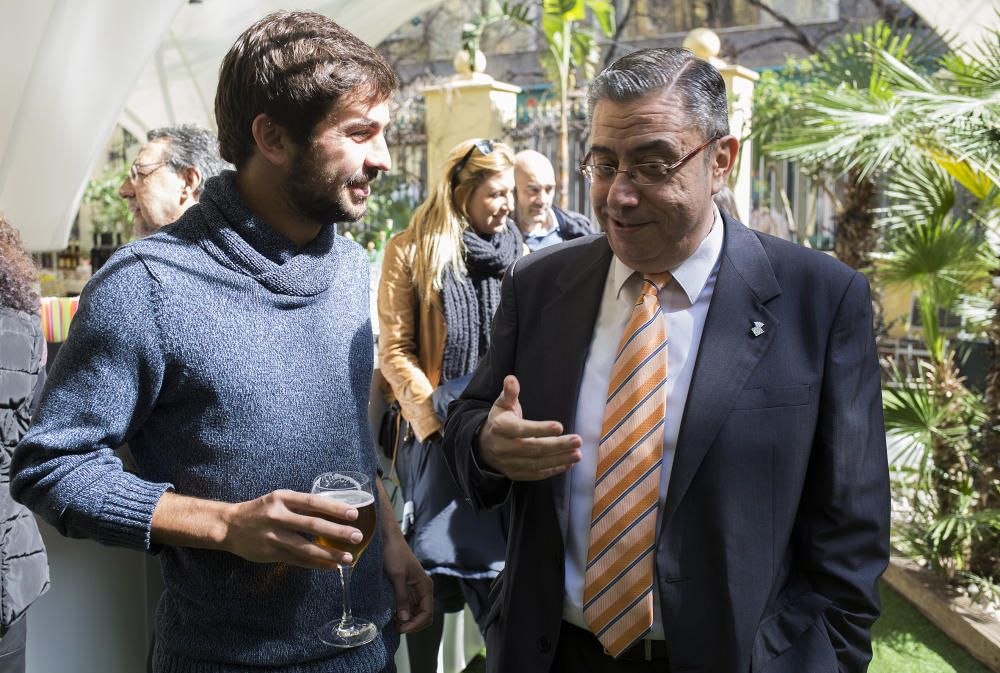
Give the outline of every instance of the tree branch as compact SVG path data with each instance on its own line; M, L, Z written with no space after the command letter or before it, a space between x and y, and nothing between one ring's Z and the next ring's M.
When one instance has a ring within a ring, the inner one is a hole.
M841 19L831 28L817 35L815 42L818 45L822 46L825 41L832 36L841 34L848 23L842 19Z
M792 32L795 37L790 40L798 43L811 54L816 54L819 50L817 46L801 28L785 15L779 12L760 0L747 0L748 4L757 7L780 23L783 27Z
M625 10L621 17L616 17L616 29L614 34L610 39L610 47L603 61L603 65L602 69L606 69L614 60L619 42L630 19L633 9L633 2L630 0L625 0Z
M802 46L799 38L792 36L781 35L774 36L747 44L738 49L734 49L729 52L730 58L734 60L743 54L759 47L778 42L790 42Z
M895 7L891 7L885 0L871 0L872 3L878 11L882 20L890 23L895 20L897 12Z

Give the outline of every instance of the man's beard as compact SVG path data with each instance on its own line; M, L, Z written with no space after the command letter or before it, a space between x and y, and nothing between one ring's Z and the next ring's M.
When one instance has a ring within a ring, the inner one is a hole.
M543 208L539 210L528 209L526 213L525 212L524 224L533 227L544 226L548 224L550 218L551 208Z
M362 167L345 181L339 173L324 172L316 158L317 153L306 150L297 156L286 179L285 186L286 197L292 209L308 219L324 226L334 223L357 221L365 215L367 208L367 201L359 205L352 202L347 190L353 187L362 187L375 181L379 174L378 169Z

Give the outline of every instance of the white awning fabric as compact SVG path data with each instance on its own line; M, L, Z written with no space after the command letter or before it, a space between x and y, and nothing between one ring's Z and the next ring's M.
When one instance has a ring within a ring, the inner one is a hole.
M219 63L237 35L257 19L281 7L281 0L109 0L0 0L0 208L20 231L27 248L34 251L63 249L88 176L99 161L116 121L139 137L152 127L186 122L214 127L213 102ZM371 44L376 44L405 21L439 4L440 0L297 0L296 7L323 12ZM912 7L956 48L973 43L998 21L999 0L907 0Z
M906 4L912 8L922 19L944 38L952 49L976 55L984 39L1000 25L1000 0L906 0Z
M178 123L196 123L214 129L213 107L219 62L240 32L266 14L284 7L277 0L205 0L199 3L173 0L0 0L0 209L20 232L26 247L33 251L64 249L87 179L98 163L117 121L140 138L151 128ZM298 0L294 7L314 10L330 17L372 45L378 43L403 22L438 4L441 0Z

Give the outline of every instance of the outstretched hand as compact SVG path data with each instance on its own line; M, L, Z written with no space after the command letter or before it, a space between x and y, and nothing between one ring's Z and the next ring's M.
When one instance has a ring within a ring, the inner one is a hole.
M556 421L532 421L524 419L519 399L520 387L516 376L508 375L504 381L502 392L493 405L479 436L480 457L487 466L498 471L513 481L527 481L540 480L563 473L569 469L582 458L580 437L574 434L564 435L562 424Z

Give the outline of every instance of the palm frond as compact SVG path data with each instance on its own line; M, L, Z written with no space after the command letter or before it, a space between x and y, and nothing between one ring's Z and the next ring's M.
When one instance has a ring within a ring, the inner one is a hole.
M972 337L979 337L985 335L993 322L996 313L993 300L987 293L992 293L992 286L987 284L982 287L978 293L964 295L954 311L963 321L963 332Z
M981 93L977 95L948 92L937 90L915 90L902 87L895 91L895 95L908 102L915 112L920 110L933 113L933 117L926 120L928 123L939 124L955 121L973 121L982 120L988 124L995 119L1000 108L1000 89Z
M981 539L990 532L1000 530L1000 510L992 509L975 510L970 494L956 493L960 507L957 511L938 517L930 526L928 532L933 541L939 543L947 539L969 541Z
M983 265L983 258L980 252L984 243L983 237L966 221L947 216L911 222L909 227L898 231L887 243L887 252L876 254L876 267L879 277L889 284L913 286L937 306L943 308L951 307L971 287L986 280L988 271Z
M966 569L968 559L965 552L970 544L980 540L1000 529L1000 509L977 509L977 495L970 481L962 480L948 490L949 507L944 512L936 498L919 499L912 503L915 516L903 521L896 521L896 535L900 534L905 545L924 559L935 569L945 569L947 575Z
M989 174L979 169L975 163L967 159L958 159L944 154L938 150L930 150L935 162L951 177L960 184L976 198L981 201L986 201L992 191L996 190L998 186L993 180Z
M967 584L969 590L969 594L973 602L983 606L1000 606L1000 583L990 578L979 575L966 571L961 571L957 573L957 578Z
M867 177L886 166L912 145L906 134L899 131L907 126L899 115L906 112L895 101L869 97L865 92L842 87L831 91L816 92L801 102L801 110L796 126L787 128L783 140L771 144L767 149L778 158L796 160L807 166L831 164L840 172L858 169L862 178Z
M916 156L910 161L900 162L887 176L885 195L892 202L889 206L878 209L880 225L889 228L909 227L910 223L943 218L955 205L955 188L949 173L937 162L925 157Z
M888 84L896 89L900 89L933 93L938 91L931 78L922 74L888 50L873 46L873 57L877 68Z
M910 134L918 144L956 162L965 162L972 171L982 174L991 180L1000 176L1000 166L997 158L1000 153L1000 62L950 55L944 60L949 70L929 76L916 71L911 65L882 50L877 60L891 87L895 98L910 113L906 115L907 122L913 124ZM975 82L960 81L962 77L973 77ZM1000 59L1000 46L995 54Z
M984 231L988 250L987 252L1000 259L1000 187L992 191L981 205L979 210L973 214L973 218Z
M885 91L887 83L884 74L875 62L872 56L877 52L885 52L897 59L911 63L924 70L928 70L936 56L943 51L940 39L932 35L924 35L917 37L910 33L900 33L894 26L881 20L859 31L846 34L840 40L830 43L818 54L809 59L809 76L827 88L833 88L843 84L858 90L865 90L876 96Z
M949 52L940 59L940 64L946 71L957 89L975 91L983 89L994 89L1000 86L1000 32L993 30L984 35L974 48L961 52Z
M898 440L898 448L892 464L915 466L921 475L925 473L929 464L932 437L947 419L947 410L934 399L923 380L910 378L892 361L885 363L887 377L882 393L885 428Z
M1000 187L1000 119L995 123L969 123L963 120L954 120L949 124L939 126L933 135L928 135L928 141L940 152L951 155L958 161L966 162L970 170L981 175L996 186Z

